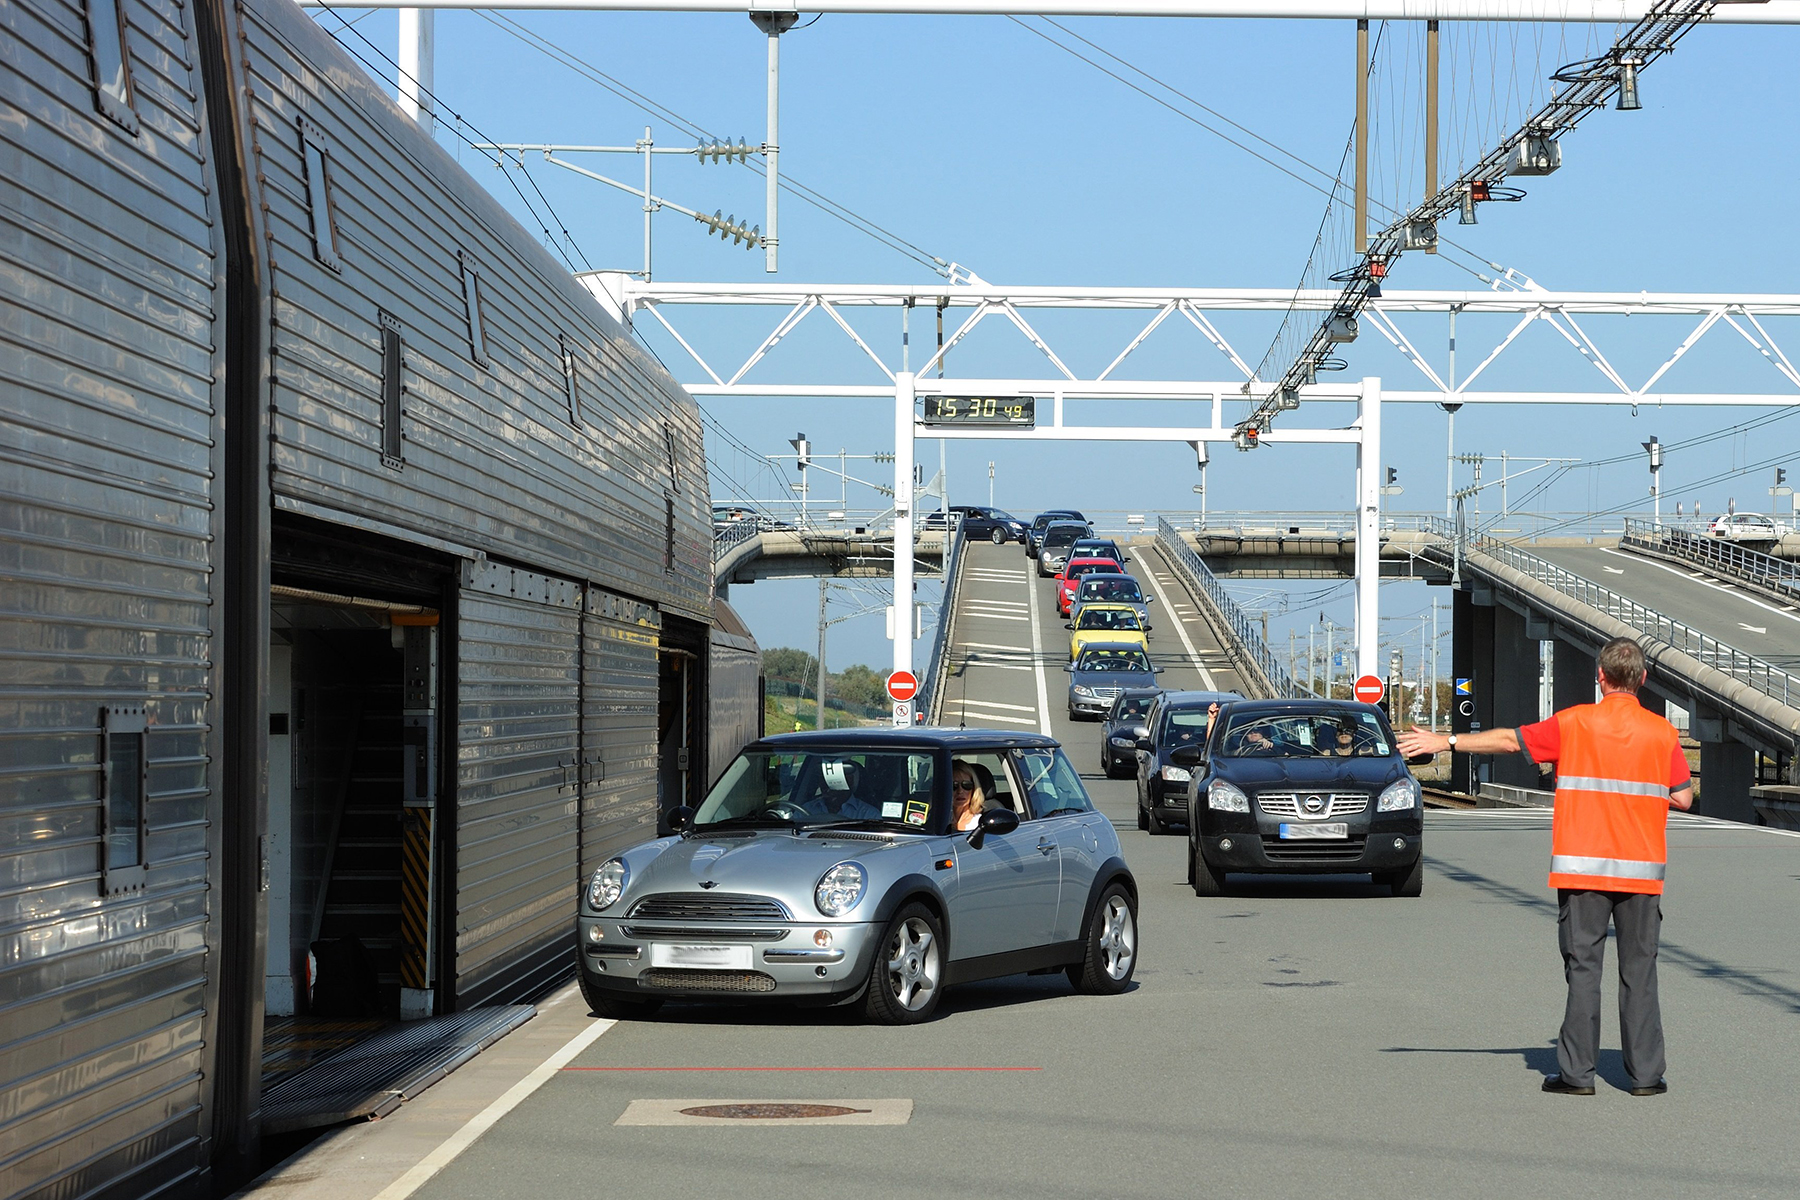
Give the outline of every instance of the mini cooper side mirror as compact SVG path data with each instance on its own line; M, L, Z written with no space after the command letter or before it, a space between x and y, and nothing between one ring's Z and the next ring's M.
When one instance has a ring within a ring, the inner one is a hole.
M1203 747L1196 745L1185 745L1172 750L1169 756L1170 763L1181 766L1191 767L1200 762L1203 756Z
M668 827L675 832L680 832L692 826L695 810L687 806L677 806L668 813L667 818Z
M987 809L979 815L976 827L969 832L968 843L974 849L981 849L987 835L991 834L1000 835L1010 833L1018 828L1019 820L1017 813L1009 809Z

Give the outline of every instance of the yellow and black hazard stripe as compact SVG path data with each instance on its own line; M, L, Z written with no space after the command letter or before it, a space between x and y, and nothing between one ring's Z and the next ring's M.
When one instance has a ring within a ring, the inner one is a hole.
M401 854L401 897L400 914L401 936L400 975L402 988L423 989L430 987L429 972L430 906L431 898L430 878L433 814L430 808L417 807L406 809Z

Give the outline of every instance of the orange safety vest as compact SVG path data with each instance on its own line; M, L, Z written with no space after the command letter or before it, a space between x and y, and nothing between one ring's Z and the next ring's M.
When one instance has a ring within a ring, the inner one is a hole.
M1633 695L1616 693L1597 703L1577 706L1555 714L1561 740L1554 807L1550 886L1556 888L1662 894L1666 867L1666 832L1672 762L1680 735L1667 720L1643 708Z

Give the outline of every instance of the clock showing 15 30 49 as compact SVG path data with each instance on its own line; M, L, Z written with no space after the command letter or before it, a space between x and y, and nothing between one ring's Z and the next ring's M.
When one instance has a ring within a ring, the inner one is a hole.
M1035 398L1027 396L927 396L923 398L922 423L928 426L1031 428L1035 426Z

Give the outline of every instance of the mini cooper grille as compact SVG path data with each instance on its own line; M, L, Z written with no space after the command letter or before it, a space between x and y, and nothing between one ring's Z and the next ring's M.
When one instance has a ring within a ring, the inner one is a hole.
M792 919L780 902L764 897L728 894L694 894L678 893L647 896L634 905L628 918L641 920L696 921L737 921L778 922Z
M654 968L641 973L638 980L643 988L734 993L765 993L774 991L777 985L773 977L760 972L726 971L667 968Z
M1267 815L1323 820L1361 813L1367 809L1369 800L1367 794L1353 793L1315 793L1302 792L1264 794L1258 797L1258 806ZM1322 802L1317 809L1307 807L1306 801L1315 796Z
M780 941L788 936L789 931L784 929L745 928L710 926L704 928L655 925L624 925L620 927L621 935L631 938L662 941L678 940L759 941Z

